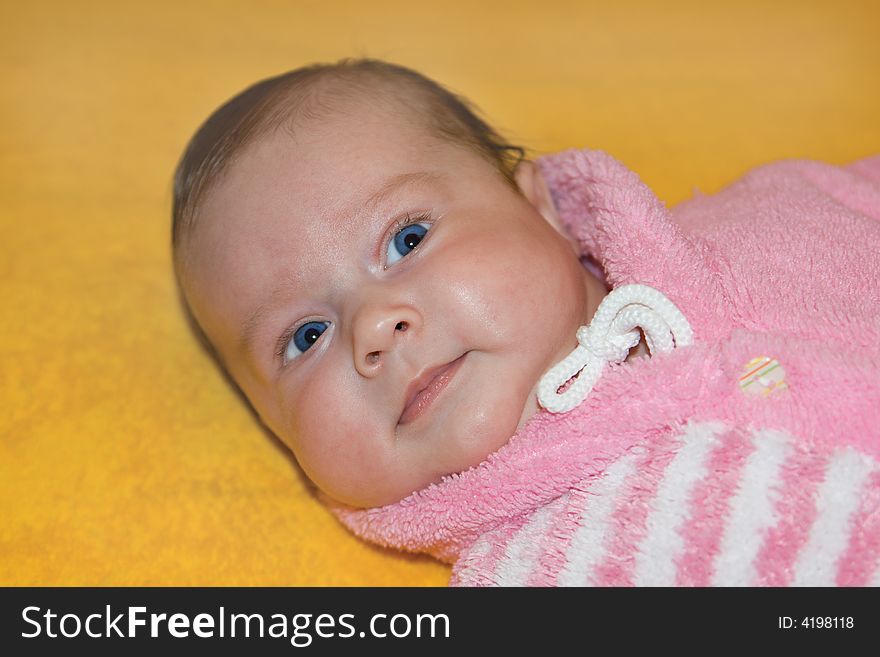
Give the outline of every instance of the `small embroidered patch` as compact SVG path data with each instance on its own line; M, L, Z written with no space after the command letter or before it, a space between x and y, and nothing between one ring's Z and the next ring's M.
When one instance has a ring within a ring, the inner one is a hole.
M788 388L785 378L785 371L777 359L764 356L754 358L745 364L739 380L739 386L742 391L752 394L760 394L766 397L776 392L782 391Z

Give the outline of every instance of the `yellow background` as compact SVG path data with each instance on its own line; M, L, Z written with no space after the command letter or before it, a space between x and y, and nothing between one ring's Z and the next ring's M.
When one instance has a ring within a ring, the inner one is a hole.
M170 179L187 138L215 107L249 83L307 63L356 56L380 57L416 68L473 100L507 136L540 154L573 146L605 149L634 169L670 204L688 197L695 188L711 193L756 164L784 157L806 157L841 163L880 152L880 3L844 1L632 2L411 2L244 1L4 2L0 30L0 543L0 585L202 585L445 584L449 569L424 558L407 558L364 545L347 534L308 492L290 457L264 431L190 335L177 301L169 258Z

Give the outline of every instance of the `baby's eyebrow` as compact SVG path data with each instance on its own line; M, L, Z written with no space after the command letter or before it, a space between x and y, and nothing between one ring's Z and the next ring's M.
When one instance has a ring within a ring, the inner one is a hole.
M395 192L408 185L438 182L445 178L443 174L436 172L419 171L400 174L393 176L387 180L370 196L361 204L361 212L369 213L386 200ZM283 280L275 287L266 301L253 311L243 324L238 343L239 349L249 354L253 352L253 340L257 330L276 303L279 297L284 296L290 284L290 280Z
M423 184L441 181L445 176L438 172L429 172L421 171L399 174L394 176L385 181L380 188L369 197L362 205L362 209L368 212L372 210L386 200L389 196L403 187L414 184Z

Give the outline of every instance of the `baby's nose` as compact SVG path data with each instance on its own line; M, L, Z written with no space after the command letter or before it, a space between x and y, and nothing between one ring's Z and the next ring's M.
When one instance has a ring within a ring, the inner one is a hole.
M412 308L401 306L381 308L364 309L355 320L353 342L355 366L361 374L368 377L377 375L389 353L399 348L404 335L413 330L419 323L418 313Z

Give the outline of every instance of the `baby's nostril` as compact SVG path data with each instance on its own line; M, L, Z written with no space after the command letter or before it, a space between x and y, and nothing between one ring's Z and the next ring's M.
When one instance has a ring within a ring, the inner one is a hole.
M380 352L374 351L369 353L366 357L367 363L371 365L375 364L379 360L380 356Z
M408 327L408 323L404 321L400 321L396 326L395 329L401 331L406 331Z

